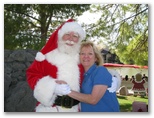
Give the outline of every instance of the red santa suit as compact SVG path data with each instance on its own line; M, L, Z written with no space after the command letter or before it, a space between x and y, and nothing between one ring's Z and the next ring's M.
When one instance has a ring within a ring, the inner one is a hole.
M37 100L39 102L35 109L36 112L77 112L79 109L79 104L72 104L70 108L65 108L64 106L55 104L55 100L57 99L57 96L54 91L55 91L56 84L55 80L63 80L67 82L71 89L75 91L79 91L80 90L81 76L83 71L81 66L79 63L79 48L81 40L85 38L85 33L79 24L78 24L73 20L68 20L68 21L62 24L50 37L48 41L41 51L37 53L34 61L27 70L26 72L27 76L27 81L29 85L33 90L34 92L34 96ZM60 41L61 40L63 35L68 32L72 32L71 31L75 32L79 34L79 41L76 47L72 47L74 48L72 50L68 48L66 52L64 49L68 47L62 46L65 44L61 44Z

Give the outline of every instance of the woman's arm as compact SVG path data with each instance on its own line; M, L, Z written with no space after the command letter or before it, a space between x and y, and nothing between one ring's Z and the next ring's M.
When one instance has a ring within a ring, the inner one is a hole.
M93 88L92 93L90 94L85 94L75 91L71 90L71 91L72 92L67 95L70 96L70 97L75 99L81 102L83 102L91 104L97 104L98 102L103 96L107 89L107 86L105 85L95 85ZM61 84L68 84L64 81L60 80L56 80L56 83Z
M107 86L105 85L95 85L93 88L92 93L90 94L85 94L74 91L70 91L72 92L67 95L79 101L84 102L89 104L93 104L93 105L98 103L98 102L103 96L107 89Z

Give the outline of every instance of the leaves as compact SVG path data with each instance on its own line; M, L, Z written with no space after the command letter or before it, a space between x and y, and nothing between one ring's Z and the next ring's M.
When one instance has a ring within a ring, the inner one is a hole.
M106 41L108 45L111 51L111 52L115 52L118 56L121 62L127 64L129 64L148 65L148 5L146 4L95 4L97 5L92 5L91 12L102 12L101 17L95 24L91 24L87 27L89 27L87 31L88 33L88 37L97 37L98 41L103 38L105 43Z
M38 4L5 4L4 7L4 31L5 29L4 38L4 49L8 49L29 48L37 50L39 50L43 47L46 42L46 41L53 31L63 22L71 18L76 19L77 16L81 15L84 11L88 10L90 5L88 4Z
M148 4L89 4L5 4L4 7L4 49L32 48L31 49L39 50L43 47L46 41L53 31L63 22L67 19L72 18L77 19L78 16L82 15L82 13L88 10L92 13L99 14L102 16L98 19L96 23L87 24L83 24L84 29L86 29L87 35L86 39L91 39L100 43L104 42L109 47L111 52L116 53L116 54L122 63L129 64L148 65Z

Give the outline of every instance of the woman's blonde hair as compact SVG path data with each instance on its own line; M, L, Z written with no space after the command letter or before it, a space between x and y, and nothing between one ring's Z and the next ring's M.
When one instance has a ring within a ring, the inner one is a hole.
M102 56L100 52L93 42L89 41L86 41L81 43L80 52L83 47L87 47L91 46L94 52L96 59L96 63L95 61L96 65L101 66L103 65L104 61Z

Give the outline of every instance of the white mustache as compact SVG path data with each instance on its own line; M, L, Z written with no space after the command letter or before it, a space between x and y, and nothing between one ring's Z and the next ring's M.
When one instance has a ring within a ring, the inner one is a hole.
M73 44L74 46L75 42L74 41L70 41L68 40L64 42L68 44Z

